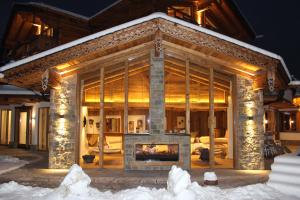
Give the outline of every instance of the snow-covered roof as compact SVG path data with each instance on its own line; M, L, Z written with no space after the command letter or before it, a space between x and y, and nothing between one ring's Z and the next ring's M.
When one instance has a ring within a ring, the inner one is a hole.
M0 95L39 95L41 94L27 89L26 89L11 85L0 85Z
M102 13L107 10L114 6L122 1L123 0L116 0L116 1L103 9L91 16L90 19L91 19Z
M292 81L288 84L291 86L300 86L300 80L295 80L293 81Z
M237 45L248 49L262 54L280 61L290 81L292 80L291 75L282 57L281 56L271 52L246 43L230 37L199 26L193 24L167 15L164 13L153 13L153 14L131 21L99 32L92 34L62 45L56 47L40 53L34 55L0 67L0 72L2 72L30 62L52 54L86 42L120 30L148 21L155 19L160 18L173 22L192 29L221 39Z
M29 2L25 4L37 6L53 10L63 13L67 14L74 17L79 18L86 20L89 20L90 18L76 13L69 11L53 6L42 3L34 2Z

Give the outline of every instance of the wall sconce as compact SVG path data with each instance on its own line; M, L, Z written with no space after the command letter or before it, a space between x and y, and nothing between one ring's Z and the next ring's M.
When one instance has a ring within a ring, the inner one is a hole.
M268 124L268 120L265 120L264 123L267 124Z
M62 114L56 114L58 118L64 118L66 117Z

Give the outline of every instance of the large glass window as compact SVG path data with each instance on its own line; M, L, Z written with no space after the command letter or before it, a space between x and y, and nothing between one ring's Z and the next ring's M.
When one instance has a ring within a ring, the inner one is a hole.
M165 64L165 108L166 112L165 127L167 133L185 133L186 129L186 104L185 106L186 100L186 93L185 64L181 63L182 64L176 64L166 61Z
M1 127L0 132L0 144L9 144L11 135L11 110L2 109L4 110L0 110L1 117L0 124Z
M130 66L128 74L129 75L128 82L128 133L132 133L136 134L143 133L149 133L149 93L150 93L149 66Z
M129 62L127 66L116 68L110 67L104 69L104 86L103 90L104 104L103 115L104 119L103 126L103 167L108 168L123 168L123 145L124 133L136 134L140 134L149 132L149 127L148 123L149 115L149 65L134 64ZM100 75L97 71L93 76L89 77L83 81L82 90L82 104L81 109L82 125L80 147L81 163L83 167L99 167L99 159L101 163L99 155L99 147L101 123L100 116L101 116L100 101L101 92ZM85 155L94 155L95 157L92 163L85 162L82 157ZM125 102L125 92L128 96L128 109L124 112ZM124 125L127 117L127 126ZM128 87L125 86L127 82ZM128 69L126 74L126 68ZM127 132L125 129L127 127Z

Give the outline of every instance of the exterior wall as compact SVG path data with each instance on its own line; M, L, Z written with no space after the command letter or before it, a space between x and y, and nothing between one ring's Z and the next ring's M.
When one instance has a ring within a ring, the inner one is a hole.
M60 88L51 91L50 102L50 120L49 143L49 168L68 168L72 166L76 161L75 145L76 137L76 124L77 115L76 110L77 104L76 100L77 88L77 75L73 75L62 80Z
M263 95L261 90L253 91L253 81L248 79L243 78L238 75L236 83L237 106L236 110L238 119L237 118L236 144L236 168L239 169L251 170L264 169L264 161L263 152L264 136L263 117L264 113L263 104Z

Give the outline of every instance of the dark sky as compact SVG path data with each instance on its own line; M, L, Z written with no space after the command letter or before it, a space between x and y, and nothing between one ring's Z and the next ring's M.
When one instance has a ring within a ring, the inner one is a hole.
M264 49L274 52L282 56L287 64L290 72L300 79L300 10L299 12L300 5L300 0L287 0L283 1L275 0L235 0L242 12L254 29L257 35L263 35L263 37L255 40L253 44ZM87 16L91 16L115 0L35 0L0 0L0 11L1 15L0 22L0 37L2 37L5 26L9 17L10 10L14 2L28 2L30 1L41 2L74 12Z

